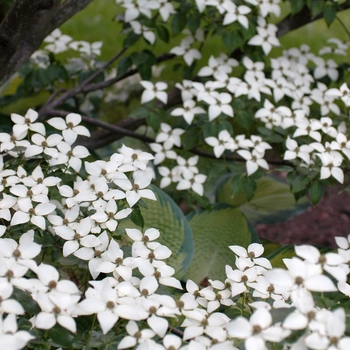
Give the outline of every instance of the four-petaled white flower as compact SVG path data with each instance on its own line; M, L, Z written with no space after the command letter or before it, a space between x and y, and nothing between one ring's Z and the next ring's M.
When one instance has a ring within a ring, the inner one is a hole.
M140 83L145 89L141 97L141 103L145 103L150 101L156 98L165 104L167 103L167 94L164 90L168 89L167 88L167 84L163 82L156 82L154 85L152 82L146 81L141 81Z

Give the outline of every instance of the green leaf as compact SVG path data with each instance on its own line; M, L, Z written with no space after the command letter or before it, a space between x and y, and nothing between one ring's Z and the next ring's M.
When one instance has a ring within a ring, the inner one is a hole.
M237 113L237 120L240 126L249 131L256 122L253 114L246 111L239 111L241 112Z
M153 128L153 129L156 133L159 129L160 125L160 120L158 114L154 113L155 112L150 112L146 117L146 121L149 126Z
M243 189L247 197L248 201L249 202L250 202L252 198L253 198L257 187L256 182L252 178L248 177L249 178L243 178Z
M237 44L236 43L236 35L238 34L232 31L225 31L222 36L222 39L224 44L227 49L227 50L232 51L236 48Z
M234 195L235 196L242 190L243 186L243 177L240 175L232 177L231 185L232 189L232 197L231 197L232 199ZM218 200L218 202L222 202L224 203L231 204L231 203L220 200ZM243 202L247 201L246 200L246 198L244 198Z
M133 45L134 44L140 39L141 35L137 34L136 34L133 32L129 32L127 36L124 40L123 47L128 46L128 47Z
M313 17L315 17L322 12L323 12L325 4L325 2L323 1L317 0L313 0L311 7L312 18Z
M294 179L291 190L292 193L295 194L304 190L307 186L310 180L307 176L301 175L299 175Z
M138 67L141 65L146 64L154 64L156 59L154 53L148 50L144 50L140 52L135 52L131 54L130 58L131 58L132 63Z
M194 11L196 12L190 14L187 19L187 24L189 29L194 36L197 30L200 26L200 14L198 11Z
M140 52L135 52L131 54L131 60L133 64L137 66L139 72L143 80L151 80L152 76L152 65L155 63L156 59L154 53L149 50L144 50Z
M173 255L167 260L168 264L176 269L176 277L180 279L187 270L191 262L194 253L194 249L191 229L186 218L180 209L176 204L166 193L155 186L151 185L150 189L155 193L157 200L155 201L147 199L142 199L147 205L147 209L142 207L140 210L144 220L144 231L148 228L157 228L161 232L158 241L171 249ZM125 220L119 223L118 228L133 228L138 227L130 220Z
M170 38L170 35L168 30L165 26L161 25L160 25L156 27L157 33L160 39L166 43L168 43Z
M36 315L40 310L39 306L38 305L31 296L25 292L19 289L15 288L12 294L12 298L18 301L23 307L28 314L32 315Z
M238 245L246 247L252 242L252 231L246 219L239 209L235 209L230 205L216 205L212 210L204 210L198 211L188 216L189 223L192 229L195 249L195 255L185 277L191 279L197 283L199 283L207 278L225 280L225 266L229 260L233 261L234 257L233 252L227 247L230 245Z
M55 345L63 347L68 348L70 347L74 339L71 332L57 324L54 327L47 331L49 336L55 344Z
M217 136L219 132L219 128L217 123L209 122L210 123L206 123L203 128L203 134L204 138L210 137L212 136L217 137Z
M322 183L318 181L313 181L309 189L309 196L311 201L314 207L321 199L322 199L324 190Z
M251 222L255 224L260 223L269 224L288 220L306 210L309 205L309 200L305 197L297 204L294 197L290 192L289 186L283 182L269 176L263 177L255 181L257 186L254 197L249 202L246 194L242 189L234 195L231 185L235 180L239 185L239 177L229 177L226 181L222 181L221 186L218 187L216 197L218 202L229 204L239 208Z
M292 0L291 2L290 0L291 12L292 15L297 13L301 11L305 4L305 0Z
M147 63L143 64L142 63L139 67L138 65L138 70L140 75L143 80L151 80L152 78L152 65L151 65Z
M191 126L187 128L184 139L183 144L184 149L189 150L193 148L198 144L200 135L202 134L201 130L195 125L191 125Z
M130 112L129 117L136 119L142 119L146 118L149 113L150 113L148 109L144 107L139 107L135 109Z
M119 61L117 69L117 77L118 77L124 74L132 65L132 61L130 57L124 57Z
M134 208L130 216L131 221L137 226L141 227L142 229L144 226L144 220L140 210L140 208Z
M327 3L325 8L324 11L324 15L323 13L326 22L328 26L329 27L335 19L337 15L337 4L335 3Z
M175 36L180 33L182 32L182 31L185 27L187 23L187 19L185 14L181 12L178 12L173 18L171 24L171 28L173 36Z

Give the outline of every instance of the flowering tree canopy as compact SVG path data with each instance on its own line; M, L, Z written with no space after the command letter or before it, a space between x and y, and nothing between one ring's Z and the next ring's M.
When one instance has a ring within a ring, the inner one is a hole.
M341 14L350 7L350 1L322 0L118 0L107 5L115 32L108 32L99 41L77 40L63 31L62 24L96 0L5 0L0 6L0 297L0 349L233 349L347 350L350 346L349 309L350 237L336 237L337 250L310 246L278 247L270 242L262 245L252 224L286 220L319 202L327 185L340 184L346 189L349 182L350 143L349 29ZM317 36L321 48L316 51L308 41L296 46L285 38L291 32L317 20L330 29L339 22L338 36L334 37ZM104 41L109 36L117 37L113 57L104 57ZM30 109L23 109L24 101L32 103Z

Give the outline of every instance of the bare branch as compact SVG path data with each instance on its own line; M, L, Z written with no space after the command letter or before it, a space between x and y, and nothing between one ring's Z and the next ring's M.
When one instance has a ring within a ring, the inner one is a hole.
M119 58L120 58L127 49L127 46L121 50L113 57L99 68L97 71L92 74L78 85L69 90L65 92L59 97L55 99L51 98L51 96L40 110L39 113L39 120L42 120L44 116L49 113L46 111L51 111L55 108L62 104L68 99L78 94L78 93L85 92L85 87L92 81L107 68L112 64Z

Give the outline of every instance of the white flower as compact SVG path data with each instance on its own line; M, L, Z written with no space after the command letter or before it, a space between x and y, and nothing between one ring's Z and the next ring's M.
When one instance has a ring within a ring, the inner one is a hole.
M139 169L145 171L147 167L147 165L149 161L154 159L153 155L147 152L144 152L140 150L135 150L132 148L128 147L123 144L123 146L118 150L123 157L123 159L122 163L119 167L118 170L122 172L124 172Z
M259 167L261 167L267 170L269 169L268 163L267 163L265 159L263 159L264 154L261 153L254 149L251 152L247 150L238 150L237 152L240 156L246 160L246 165L247 175L249 176L251 175L257 171Z
M153 1L141 0L136 3L134 3L131 1L123 1L122 6L127 9L125 12L124 16L124 20L125 22L129 22L133 20L138 18L140 14L142 14L149 18L151 18L151 9L155 9L159 7L159 3L157 1Z
M49 165L53 166L61 164L68 164L72 168L79 174L82 165L82 161L81 159L85 158L90 155L90 154L86 147L80 145L76 146L72 149L68 143L61 141L57 146L59 151L56 157L49 160Z
M288 160L292 160L298 158L302 159L306 164L310 164L310 154L314 149L308 145L303 145L299 146L297 142L288 136L286 143L287 151L285 151L284 158L282 159Z
M204 100L209 104L209 112L208 110L209 121L211 121L215 119L222 113L232 117L234 116L233 107L229 104L232 100L232 96L230 94L226 93L219 93L215 91L210 95L215 98L214 99L209 101Z
M63 35L59 29L57 28L49 35L44 39L44 42L50 43L49 44L45 46L45 50L50 51L57 54L66 51L68 48L67 44L73 39L71 37L67 35Z
M283 259L284 262L288 269L287 271L279 268L276 268L272 270L268 270L264 272L264 276L274 285L278 286L286 291L291 291L300 288L304 288L310 291L336 291L337 289L330 278L322 274L322 270L321 266L302 261L301 259L295 257L290 259Z
M138 34L143 36L145 40L146 40L152 45L155 43L156 37L153 31L149 28L141 24L140 22L136 21L130 21L130 23L135 34Z
M141 103L145 103L150 101L156 98L165 104L167 103L167 93L163 90L166 90L168 86L167 85L166 83L162 82L157 82L154 84L148 81L141 81L140 83L145 89L141 97Z
M249 245L247 249L237 245L229 246L229 247L237 256L250 259L256 264L268 269L272 268L271 264L268 259L260 257L263 253L264 251L263 244L253 243Z
M199 174L193 175L195 174L190 174L186 172L183 175L184 178L178 182L176 189L180 190L191 189L195 192L201 196L203 196L204 192L203 183L207 180L207 176L203 174Z
M273 327L271 332L268 330L272 323L272 317L269 311L265 308L261 308L254 311L249 321L245 318L240 316L236 318L224 326L227 330L229 335L234 338L245 339L245 350L262 350L266 349L265 345L265 341L274 341L278 342L282 340L288 336L290 332L280 329ZM271 339L273 335L275 339Z
M346 317L344 309L339 308L333 311L323 310L327 312L320 311L316 313L315 322L316 328L319 324L320 327L324 328L325 332L321 333L317 328L310 334L306 336L305 340L305 344L311 349L320 350L345 350L349 348L350 344L350 337L343 337L346 329Z
M33 224L37 226L43 230L46 228L46 224L44 216L48 215L54 211L56 207L53 203L40 203L34 207L30 199L27 198L19 202L18 201L19 210L17 210L13 216L11 221L11 225L16 225L25 223L30 221Z
M345 82L340 87L339 89L333 88L326 91L326 95L329 96L336 97L340 97L345 104L346 106L350 106L350 90Z
M196 90L192 85L193 82L189 80L183 80L182 83L176 83L175 85L181 92L181 96L184 103L187 100L192 100L193 98L196 94Z
M157 165L161 163L166 159L176 159L177 155L175 151L171 150L171 146L169 149L169 146L171 145L167 144L167 149L164 144L162 145L158 143L151 143L149 145L153 152L155 152L154 161L154 165Z
M165 123L161 123L160 127L161 129L161 133L160 131L156 138L156 142L160 143L164 143L164 147L168 149L172 148L174 145L178 147L182 146L181 145L181 140L180 136L186 131L184 130L179 128L171 129L173 128L169 125Z
M130 207L134 206L140 198L145 198L153 200L157 200L152 190L145 188L151 183L153 174L149 172L141 172L134 175L134 179L133 183L127 179L115 179L114 182L117 185L125 191L126 191L126 199Z
M57 129L62 131L63 139L71 146L76 140L78 135L87 136L85 137L90 137L90 132L86 127L79 125L82 119L80 115L75 113L69 113L65 119L56 117L48 120L47 123Z
M342 162L342 158L339 154L339 156L332 155L328 153L324 153L316 155L320 157L322 164L320 175L320 179L325 179L331 177L329 176L333 176L338 182L343 183L344 181L344 174L340 166Z
M136 322L134 321L129 321L127 325L126 326L126 330L129 335L125 336L120 342L117 348L118 349L124 349L133 347L138 344L142 344L145 340L153 338L156 334L155 332L150 329L145 329L139 330L139 328Z
M229 64L225 61L220 59L220 56L217 60L214 56L211 56L208 62L209 66L206 66L200 69L198 73L199 76L212 76L215 78L217 78L221 76L228 76L226 75L232 72L232 68L230 64ZM236 60L236 65L238 65L238 63Z
M206 111L202 108L197 106L196 105L195 101L191 100L185 100L183 106L183 108L175 108L171 113L172 116L182 116L189 125L193 123L192 122L196 114L204 114L205 112Z
M166 22L171 14L176 14L176 12L171 2L167 0L158 0L157 2L159 6L159 12L164 22Z
M36 327L42 329L50 329L57 323L74 333L76 332L76 324L72 316L73 311L80 298L80 295L72 294L68 294L60 292L54 290L47 293L38 292L40 293L36 296L36 300L40 307L42 311L37 314L32 320L32 324Z
M230 134L227 130L223 130L219 132L218 138L214 137L209 137L205 138L205 142L214 148L214 153L217 158L221 157L225 150L232 150L236 147L235 146L234 142Z
M169 52L178 56L183 56L184 60L188 66L191 66L194 60L198 60L202 57L200 52L196 49L191 47L190 45L194 42L194 38L192 36L188 36L181 41L180 46L173 47Z
M247 28L249 27L249 23L247 18L246 15L251 12L251 9L247 6L243 5L239 6L236 5L232 2L225 2L223 5L227 12L226 13L223 21L223 25L227 25L233 23L237 21L244 27Z
M88 56L98 55L97 56L101 55L101 48L103 44L103 42L95 42L91 44L85 41L74 41L69 44L69 47L72 49L85 54Z
M337 68L338 66L332 58L327 61L320 57L314 57L313 59L314 63L318 66L315 67L314 74L315 79L319 79L327 75L333 80L336 81L339 75Z
M45 135L46 133L44 125L41 123L34 123L35 121L38 117L38 113L35 111L31 109L29 109L24 117L14 113L11 114L11 119L15 124L13 127L13 134L17 137L24 134L26 135L29 129L30 130L41 135Z
M251 38L248 42L249 45L257 46L261 46L265 54L268 55L271 50L273 46L280 46L280 45L279 41L275 34L275 32L270 30L269 28L267 29L263 27L258 26L256 29L258 34Z
M23 330L18 331L18 328L15 314L8 314L5 318L3 314L0 317L0 350L7 350L9 349L14 350L19 350L24 348L30 340L35 339L35 337L28 332Z

